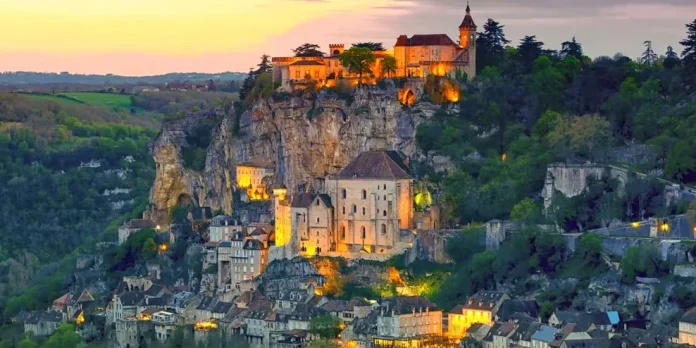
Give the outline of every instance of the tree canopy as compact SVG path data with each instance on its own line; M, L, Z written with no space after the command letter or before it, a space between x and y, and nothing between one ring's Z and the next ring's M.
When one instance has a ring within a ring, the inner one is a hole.
M325 53L320 50L320 46L315 44L306 43L293 49L293 54L294 53L296 57L324 57Z

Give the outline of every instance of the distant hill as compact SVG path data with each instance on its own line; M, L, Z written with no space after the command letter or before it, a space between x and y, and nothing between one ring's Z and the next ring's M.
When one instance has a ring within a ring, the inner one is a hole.
M171 73L162 75L146 76L122 76L109 74L105 75L99 75L93 74L89 75L73 74L65 72L59 73L20 72L6 72L0 73L0 85L19 85L42 84L70 84L93 85L116 84L151 84L164 83L176 81L206 81L210 80L219 81L225 81L242 80L246 77L247 73L234 72L208 73Z

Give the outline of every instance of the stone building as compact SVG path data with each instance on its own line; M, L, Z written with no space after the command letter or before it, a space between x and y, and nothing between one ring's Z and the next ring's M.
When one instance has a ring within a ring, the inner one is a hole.
M24 323L24 333L32 332L33 335L40 336L49 336L56 330L58 326L66 320L65 314L61 312L52 310L44 312L39 311L31 312L25 320Z
M254 279L263 272L268 262L268 249L274 242L274 237L273 233L269 234L263 227L256 227L250 234L243 231L239 231L232 233L231 240L218 243L217 249L218 273L218 287L226 286L226 290L239 289L242 282L250 281Z
M437 308L437 306L421 296L415 296L413 297L397 297L384 300L377 319L377 334L372 341L375 346L402 346L403 343L407 343L411 346L418 346L412 341L416 341L427 336L442 334L442 310Z
M696 345L696 307L692 308L683 315L679 321L679 344Z
M347 256L354 254L377 254L388 255L394 251L401 239L401 230L408 230L414 228L413 189L414 179L408 174L406 165L395 151L370 151L362 153L335 175L326 177L324 193L300 193L290 199L284 194L288 191L277 192L275 199L276 225L275 231L276 239L271 259L292 258L298 255L310 256L320 254L326 255ZM279 198L285 196L285 201ZM288 224L290 235L288 239Z
M245 162L236 165L236 183L238 188L242 189L242 200L245 201L268 200L270 198L267 192L267 185L264 179L267 177L271 177L274 173L274 169L272 164L257 160L253 160Z
M467 331L473 324L480 323L489 326L493 326L495 316L503 302L510 298L505 293L492 291L480 291L468 298L465 304L459 305L452 309L448 314L448 335L454 337L464 337Z
M230 241L233 233L241 231L244 227L236 222L232 217L224 215L220 215L213 218L210 225L209 230L209 241L211 242Z
M373 51L376 59L371 68L375 78L382 78L382 62L386 56L394 56L396 63L395 77L425 77L429 75L442 76L466 75L470 78L476 77L476 25L473 20L470 7L467 5L465 17L458 28L459 38L459 43L455 43L447 34L414 35L410 37L403 35L399 35L392 50ZM283 86L291 88L295 85L304 86L309 84L330 85L338 78L349 75L346 68L340 64L339 55L345 51L345 44L330 44L329 53L327 57L276 57L272 58L273 66L273 80L282 82Z

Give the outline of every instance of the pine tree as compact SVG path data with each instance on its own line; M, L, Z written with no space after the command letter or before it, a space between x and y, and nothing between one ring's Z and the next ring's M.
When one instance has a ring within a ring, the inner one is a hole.
M649 40L645 41L644 42L645 50L642 55L640 59L640 61L643 65L650 66L651 66L657 61L658 57L656 53L654 51L652 47L652 42Z
M542 53L542 48L544 43L536 40L536 36L525 36L520 42L518 47L518 51L526 68L530 69L533 63Z
M571 41L566 41L562 43L562 48L560 54L561 58L564 58L568 56L574 56L582 61L583 50L581 44L577 42L574 36Z
M693 22L686 25L687 29L687 38L679 43L685 48L682 52L682 59L687 70L691 73L696 73L696 19Z
M665 58L663 62L663 65L665 69L672 69L675 67L680 65L680 60L677 53L674 50L672 46L668 46L665 54Z
M268 54L263 54L261 58L261 62L257 65L258 69L254 72L257 76L263 73L272 73L272 67L271 58Z
M506 39L503 28L505 28L500 23L490 18L489 18L484 27L484 32L479 34L477 40L477 67L479 71L488 66L495 66L501 61L504 51L504 46L511 42Z

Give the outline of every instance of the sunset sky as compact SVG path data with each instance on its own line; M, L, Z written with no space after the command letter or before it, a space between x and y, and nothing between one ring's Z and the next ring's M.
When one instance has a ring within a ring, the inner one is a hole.
M69 71L75 73L111 73L125 75L146 75L173 72L194 72L248 71L264 52L273 56L291 55L291 49L305 42L317 43L327 50L328 43L352 43L360 41L378 41L391 48L399 34L447 33L454 40L466 6L465 0L0 0L0 71ZM507 37L515 44L525 35L535 35L550 48L559 48L561 42L576 36L589 56L610 55L620 52L632 57L639 56L644 40L652 40L656 51L661 55L670 44L680 53L682 48L678 43L686 34L685 24L696 19L696 0L472 0L472 14L480 30L489 16L504 24Z

